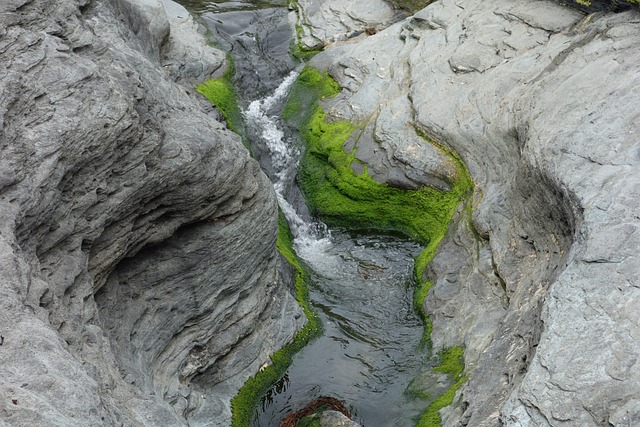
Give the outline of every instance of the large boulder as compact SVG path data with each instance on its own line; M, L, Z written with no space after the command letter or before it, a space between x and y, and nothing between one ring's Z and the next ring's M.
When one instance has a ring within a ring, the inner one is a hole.
M444 176L431 166L444 163L424 150L413 156L415 139L396 136L398 128L414 128L460 154L475 182L472 217L459 212L427 273L434 284L424 306L432 318L434 349L463 344L469 378L452 407L443 412L445 425L485 426L636 425L640 419L639 326L635 318L640 306L640 289L637 278L640 248L640 183L639 102L640 31L638 12L586 15L552 2L500 0L494 2L441 0L381 32L358 41L328 49L314 57L310 64L333 75L344 89L341 94L325 106L328 116L367 124L377 132L374 137L360 138L355 146L365 163L378 164L368 153L381 152L403 164L393 169L400 175L423 172L424 180Z
M372 0L365 2L347 2L340 0L329 0L321 2L313 0L299 0L293 18L297 25L297 31L298 42L308 49L320 49L327 45L363 36L369 33L374 33L388 26L399 19L401 15L387 2L383 0Z
M223 65L224 55L208 47L196 32L186 39L194 50L181 50L180 33L196 27L190 23L175 31L174 19L191 20L177 6L155 0L88 1L11 0L0 3L0 270L0 392L0 419L12 426L120 426L229 425L230 400L243 382L292 336L303 319L281 276L280 259L274 247L277 233L277 204L272 186L241 144L240 138L216 121L193 88L173 83L205 78Z

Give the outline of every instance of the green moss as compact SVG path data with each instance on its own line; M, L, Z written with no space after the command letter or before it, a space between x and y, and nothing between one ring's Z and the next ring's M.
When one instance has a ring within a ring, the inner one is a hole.
M453 381L451 387L444 393L436 398L422 414L417 424L417 427L434 427L441 426L442 420L439 411L445 407L451 405L457 392L467 378L462 375L464 368L463 350L462 347L453 347L442 350L439 354L441 363L432 370L448 374Z
M414 307L425 323L422 343L430 343L431 322L422 305L432 284L425 277L425 271L446 231L457 205L463 200L468 200L474 184L465 166L455 152L428 138L426 134L416 128L416 132L450 158L457 165L457 176L449 191L442 191L426 186L416 190L401 190L373 181L364 165L362 174L356 174L350 165L356 161L355 150L349 153L344 150L345 142L350 138L356 139L363 126L342 121L329 120L321 107L314 101L338 93L334 83L329 77L307 67L291 93L289 102L285 110L285 117L298 126L306 146L306 151L301 163L299 182L311 211L328 224L360 229L365 228L394 232L399 231L424 244L425 248L415 261L416 289L414 293ZM438 411L451 403L456 392L464 380L461 374L464 367L461 347L441 351L441 365L435 369L453 375L455 382L448 391L434 400L421 418L419 426L431 426L440 424ZM422 397L428 394L417 391Z
M234 62L229 54L227 60L228 64L227 69L223 77L211 79L197 86L196 90L202 94L213 104L219 109L227 122L228 127L236 133L241 134L243 126L243 117L239 106L237 96L233 84L233 79L235 72Z
M302 129L309 121L312 115L316 110L318 100L327 97L331 97L337 95L340 90L340 86L332 79L328 75L319 73L316 69L309 67L305 67L301 72L293 86L291 87L289 96L283 112L283 117L291 127Z
M296 335L292 342L276 352L271 357L271 365L247 380L236 396L231 400L232 412L231 427L250 427L254 412L261 399L271 386L281 379L288 367L292 362L292 357L308 343L322 333L322 325L320 320L310 307L308 285L310 278L299 263L292 244L293 237L286 221L281 213L279 219L279 232L277 242L277 247L280 252L297 271L295 279L296 299L302 308L307 318L306 324Z
M462 187L456 183L452 191L444 192L426 186L414 191L401 190L375 181L368 174L365 166L363 174L358 175L352 170L351 163L356 161L355 152L345 153L343 145L358 127L348 122L327 122L324 112L317 106L303 130L307 150L302 162L300 185L307 198L308 205L312 211L318 213L323 220L333 225L403 232L412 238L427 245L427 251L434 252L438 242L444 235L448 223L461 196Z
M318 53L322 51L321 49L308 48L300 42L299 37L292 40L290 44L290 49L289 51L292 57L305 62ZM296 24L296 33L302 33L302 27L298 24Z
M416 312L420 315L424 322L425 328L421 342L424 344L429 344L432 327L431 322L428 316L424 311L424 300L427 296L432 284L426 277L426 271L428 264L434 257L438 246L444 236L451 216L432 238L426 247L416 258L414 265L414 269L416 284L413 301ZM437 147L451 159L455 163L458 173L458 179L454 184L451 193L457 197L453 209L461 200L465 205L465 211L468 215L470 220L471 210L470 198L474 185L469 172L459 156L452 150L436 142L430 138L421 129L416 129L417 134L431 144Z
M432 323L430 318L423 308L423 302L427 295L432 285L431 281L425 281L417 284L413 294L413 303L414 309L423 322L423 333L420 344L423 346L431 344L430 338L432 330Z
M315 416L311 416L303 417L296 425L296 427L321 427L320 418L319 420L318 416L314 415Z
M433 370L438 372L442 372L448 374L454 379L458 379L461 375L464 369L463 347L452 347L443 350L439 353L440 363Z
M427 245L426 254L421 256L419 264L426 265L444 234L448 223L461 197L469 191L471 183L461 166L460 178L453 183L451 191L441 191L426 186L414 191L402 190L374 181L369 175L365 166L363 174L356 174L351 167L352 162L357 162L354 151L346 153L343 146L349 137L356 137L361 126L347 122L329 120L320 106L309 101L336 94L339 88L330 78L310 68L306 68L300 76L291 93L284 115L289 122L297 122L307 149L302 161L299 182L311 210L319 215L321 219L333 225L403 232L412 238ZM461 165L459 159L453 159Z

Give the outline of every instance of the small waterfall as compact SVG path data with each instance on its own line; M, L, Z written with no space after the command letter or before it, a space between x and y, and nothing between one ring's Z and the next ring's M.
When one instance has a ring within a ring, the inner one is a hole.
M280 207L288 222L294 236L294 246L299 256L312 265L315 270L327 274L335 270L338 261L334 255L330 255L329 251L332 247L330 231L325 224L319 221L306 222L287 200L285 190L295 177L301 152L285 136L282 122L273 110L282 105L292 85L299 74L299 70L294 70L287 76L272 94L262 99L252 101L243 113L247 124L257 130L257 134L269 151L274 174L272 178Z

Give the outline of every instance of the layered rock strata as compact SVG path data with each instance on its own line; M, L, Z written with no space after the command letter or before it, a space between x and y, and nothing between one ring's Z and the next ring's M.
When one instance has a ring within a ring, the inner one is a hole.
M387 2L383 0L374 0L366 2L346 2L339 0L329 0L321 2L314 0L298 0L297 5L297 10L292 21L296 24L298 29L297 33L298 41L307 49L321 49L325 46L354 39L360 39L368 34L374 33L387 27L400 19L401 15Z
M494 2L442 0L377 34L325 50L311 61L311 65L329 72L345 89L324 108L330 118L364 124L365 131L344 148L354 149L379 181L406 188L427 184L443 187L455 177L446 156L419 136L423 134L458 153L467 166L476 185L471 204L472 216L461 208L427 273L434 284L424 304L433 321L433 349L463 344L469 378L451 407L443 411L445 426L524 426L597 425L631 426L640 423L640 372L638 368L640 328L636 314L640 308L640 239L639 110L638 100L640 51L640 16L637 12L585 15L552 2L502 1Z
M229 425L229 400L245 380L293 335L303 318L280 275L280 258L275 250L277 206L272 186L236 136L219 123L191 87L173 83L202 80L224 66L224 55L206 45L185 9L174 4L152 0L89 1L8 0L0 4L0 266L0 395L0 421L11 426L128 426Z

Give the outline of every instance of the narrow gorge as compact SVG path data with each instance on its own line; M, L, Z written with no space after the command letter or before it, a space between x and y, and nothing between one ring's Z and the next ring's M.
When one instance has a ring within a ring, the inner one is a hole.
M317 0L247 2L144 0L4 0L0 5L0 345L0 426L229 426L245 410L258 426L276 425L288 413L327 393L344 401L356 422L369 426L640 426L640 282L640 97L640 14L635 1L609 1L439 0L434 2ZM325 334L298 352L289 371L257 408L239 407L238 391L279 361L272 356L314 327L310 306L325 323ZM303 306L290 252L281 245L287 204L302 222L289 221L294 244L310 282L311 297ZM195 88L211 79L235 83L234 102L210 104ZM331 224L330 248L313 246L330 240L316 228L306 247L296 226L322 227L319 219ZM276 115L283 114L270 136L277 147L256 143ZM419 313L426 313L429 346L420 347L423 331ZM446 366L446 357L464 361L463 371ZM288 161L304 154L300 171Z

